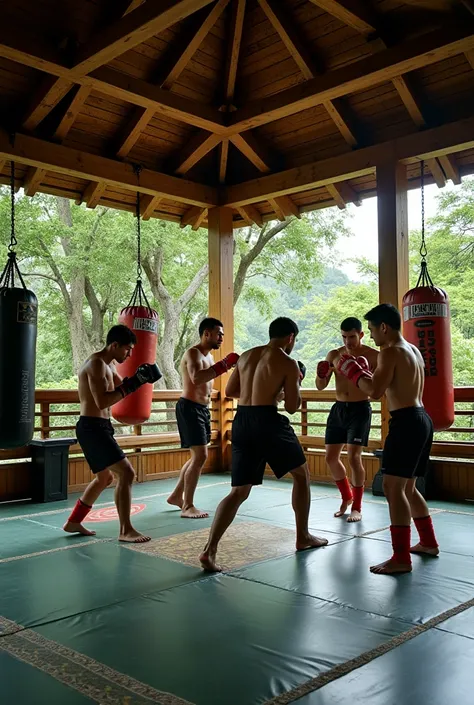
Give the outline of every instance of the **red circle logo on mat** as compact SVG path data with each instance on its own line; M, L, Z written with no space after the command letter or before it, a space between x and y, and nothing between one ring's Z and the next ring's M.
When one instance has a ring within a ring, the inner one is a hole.
M118 520L118 514L115 506L94 510L89 513L83 523L92 522L105 522L114 520ZM146 508L146 504L131 504L131 516L142 512Z

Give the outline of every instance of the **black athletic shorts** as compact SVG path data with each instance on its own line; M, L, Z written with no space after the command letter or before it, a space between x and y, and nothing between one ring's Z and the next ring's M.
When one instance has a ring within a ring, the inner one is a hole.
M201 446L209 444L211 435L210 412L208 406L181 397L176 404L176 415L182 448L189 448L192 446Z
M306 458L302 448L287 417L278 413L276 406L239 406L232 424L232 486L257 485L262 483L266 464L268 463L276 477L280 478L290 471L297 468L306 462Z
M76 426L76 435L85 457L93 473L97 473L108 468L123 459L125 455L122 450L118 445L114 437L114 430L110 419L96 417L80 416Z
M382 461L382 473L407 478L422 476L426 473L433 439L433 424L430 417L423 407L409 407L392 411L389 423L389 431L384 445Z
M369 401L368 400L348 402L336 401L332 407L327 420L325 439L325 445L348 444L363 446L367 446L370 432L372 411Z

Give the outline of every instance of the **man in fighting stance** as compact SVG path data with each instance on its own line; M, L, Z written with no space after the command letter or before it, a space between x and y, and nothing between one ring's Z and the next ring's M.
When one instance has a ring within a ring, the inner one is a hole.
M341 355L337 363L338 371L365 394L379 400L385 392L391 417L389 431L384 445L382 462L383 486L389 505L393 554L389 560L370 568L371 572L379 574L409 573L412 569L410 552L437 556L439 551L428 507L423 497L416 488L416 477L426 474L433 437L433 424L422 403L422 396L424 384L424 360L416 347L406 341L401 334L401 319L399 311L392 304L380 304L366 314L372 339L381 348L376 369L373 375L353 356L347 354ZM412 517L419 534L419 542L410 549L410 529Z
M297 325L290 318L278 318L270 324L269 334L270 340L267 345L251 349L242 354L226 388L226 396L240 399L232 427L232 491L218 506L208 541L199 559L204 570L214 572L222 570L215 560L219 541L233 520L240 506L249 496L252 486L262 484L266 463L270 465L276 477L281 478L290 471L293 477L293 490L292 503L296 520L296 550L302 550L323 546L328 543L326 539L316 537L309 534L308 521L311 500L308 468L303 450L287 418L277 412L277 402L284 398L286 411L291 414L295 413L301 404L300 385L305 373L304 365L293 360L289 355L293 349L298 331Z
M336 382L336 401L332 408L328 417L325 436L326 460L332 475L341 493L341 506L334 516L339 517L344 515L348 506L353 504L347 522L359 522L362 517L361 509L365 477L365 472L362 462L362 449L368 444L371 422L371 406L367 394L353 385L342 375L337 372L337 364L342 354L356 357L362 366L373 371L377 364L378 351L362 343L363 336L362 323L357 318L349 317L342 322L341 327L343 346L330 351L324 360L317 365L316 388L323 391L327 386L334 371ZM341 453L345 444L347 448L347 455L352 477L352 490L347 477L346 471L341 459Z
M133 468L114 438L114 431L110 419L110 407L146 383L154 384L162 376L156 364L144 364L139 366L134 376L122 380L116 371L114 363L122 363L129 357L136 342L136 337L132 330L123 325L115 325L108 331L106 342L106 347L89 358L79 372L79 385L80 417L76 426L76 435L85 457L95 477L85 490L63 528L67 533L79 533L83 535L94 535L96 531L91 531L85 528L82 523L103 490L112 483L115 474L117 481L115 500L120 523L119 541L133 543L142 543L151 540L135 530L130 522L131 504L131 489L135 474Z
M199 326L200 343L187 350L181 361L181 372L183 384L183 393L176 405L176 415L182 448L189 448L192 456L183 466L175 489L168 499L168 503L180 507L182 518L207 518L209 513L201 511L194 506L194 495L202 469L207 459L211 432L209 405L214 379L229 370L236 364L239 357L234 351L215 364L211 352L221 347L224 337L223 324L215 318L205 318Z

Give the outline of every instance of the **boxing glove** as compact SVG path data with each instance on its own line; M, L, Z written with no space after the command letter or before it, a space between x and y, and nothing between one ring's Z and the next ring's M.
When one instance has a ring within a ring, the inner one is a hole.
M331 366L329 362L325 360L326 361L320 361L317 366L317 377L323 379L329 376L331 370Z
M217 362L211 367L215 372L215 378L226 372L231 368L236 365L239 358L239 354L232 352L225 357L221 360Z
M300 383L303 381L306 375L306 368L304 364L301 361L297 361L298 366L300 370Z
M367 359L363 356L359 356L355 359L361 367L365 370L370 372L370 365Z
M128 377L124 378L121 384L116 389L121 392L122 396L124 397L138 390L143 384L148 383L152 384L159 380L163 375L156 364L144 363L137 368L135 375L129 378Z
M341 355L337 365L337 369L339 373L351 381L356 387L361 378L370 379L372 378L372 374L369 370L364 368L357 360L355 357L347 355Z

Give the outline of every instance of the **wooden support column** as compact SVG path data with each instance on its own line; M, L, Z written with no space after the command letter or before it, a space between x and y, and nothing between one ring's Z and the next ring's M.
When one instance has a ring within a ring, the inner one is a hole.
M224 341L220 351L216 351L214 358L219 360L233 350L234 346L233 289L233 238L232 209L224 207L209 208L208 215L209 269L209 316L214 317L222 321L224 328ZM214 380L214 388L219 392L219 398L217 406L220 435L220 464L222 469L227 469L230 465L230 441L227 434L231 430L233 402L225 399L225 387L230 374L224 374Z
M377 180L378 237L379 257L379 303L392 303L402 312L402 299L409 287L408 217L407 202L407 174L405 165L395 161L391 161L377 166L376 172ZM384 442L388 431L388 414L385 397L383 398L381 408L382 441Z

